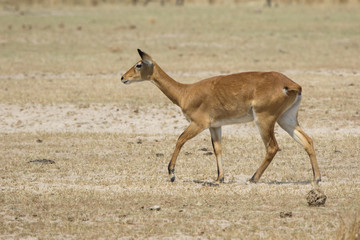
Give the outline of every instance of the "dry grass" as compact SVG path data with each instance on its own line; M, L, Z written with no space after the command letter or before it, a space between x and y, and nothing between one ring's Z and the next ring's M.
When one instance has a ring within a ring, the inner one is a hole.
M355 216L352 211L345 219L341 219L341 226L337 234L337 238L340 239L347 239L356 240L360 239L360 212L359 210Z
M358 62L360 27L359 7L283 7L268 9L249 4L230 9L225 6L214 7L202 5L157 8L151 5L147 8L126 6L89 8L82 7L30 8L21 12L1 11L0 17L0 239L32 238L61 239L123 238L128 239L158 238L195 239L235 238L248 239L355 239L358 235L360 187L360 154L359 105L360 71ZM206 155L200 148L212 149L208 132L204 132L184 146L177 164L177 180L171 184L165 169L177 138L185 124L179 113L157 89L148 83L127 86L121 85L119 80L123 72L139 59L135 52L138 47L149 52L166 71L183 82L192 82L212 75L249 70L275 70L284 72L303 86L304 96L299 118L304 129L313 137L323 178L321 186L328 198L325 207L308 207L305 194L311 189L311 167L305 152L281 130L277 129L277 137L281 150L258 184L248 184L247 181L259 165L264 154L264 148L253 124L224 128L224 146L225 184L218 186L209 185L216 178L216 163L213 155ZM47 164L28 162L37 159L52 159L56 164ZM150 211L153 205L161 205L161 211Z
M255 185L246 182L259 164L263 149L257 135L249 135L242 137L229 136L224 139L224 151L226 171L226 184L216 187L202 184L214 180L216 173L214 157L205 155L199 148L211 148L207 133L195 139L185 146L178 163L177 171L178 175L176 183L170 183L165 169L176 136L139 136L122 134L72 133L39 133L35 134L25 133L23 134L2 134L1 159L2 157L1 218L3 224L0 229L3 238L14 237L64 238L69 237L93 238L118 236L139 238L156 237L183 237L187 236L211 238L218 237L273 238L282 239L290 236L297 239L319 238L334 239L334 235L342 225L340 219L347 218L347 213L357 210L360 191L358 174L359 170L358 158L359 138L343 135L337 136L341 142L340 146L335 142L329 142L327 137L321 136L316 137L323 178L322 187L328 197L326 207L314 208L308 207L305 196L312 186L307 181L311 179L310 165L302 150L285 136L281 135L279 139L282 149L260 183ZM45 158L55 160L55 164L28 163L31 160ZM148 209L155 205L161 205L161 210L157 213ZM280 218L280 212L292 212L292 217Z

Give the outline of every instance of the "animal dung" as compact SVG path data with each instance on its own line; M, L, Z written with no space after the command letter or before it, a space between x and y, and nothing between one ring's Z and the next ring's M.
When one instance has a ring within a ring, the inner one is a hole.
M35 160L31 160L27 162L30 163L35 163L50 164L55 164L55 161L47 159L37 159Z
M327 198L325 194L319 189L313 189L307 193L307 197L306 197L308 205L311 206L323 206L325 203Z

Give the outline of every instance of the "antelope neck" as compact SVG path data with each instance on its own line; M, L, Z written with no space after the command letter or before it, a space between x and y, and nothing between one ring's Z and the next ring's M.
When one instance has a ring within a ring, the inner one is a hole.
M154 68L153 81L156 86L175 104L179 106L180 106L180 102L185 90L186 86L185 84L180 83L176 81L168 75L156 64L155 63Z

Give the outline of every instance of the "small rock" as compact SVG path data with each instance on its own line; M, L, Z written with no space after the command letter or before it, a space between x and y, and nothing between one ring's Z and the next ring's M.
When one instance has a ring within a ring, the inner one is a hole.
M214 153L209 151L203 154L204 155L209 156L210 155L214 155L212 154Z
M151 211L160 211L161 209L162 208L158 205L156 205L149 208Z
M36 142L38 143L42 143L44 141L40 139L37 139Z
M280 212L280 216L281 218L292 217L292 212Z
M156 157L163 157L165 155L162 153L156 153Z
M309 205L310 206L321 206L325 204L327 198L325 194L319 189L311 189L313 190L309 191L306 198Z
M138 139L136 143L138 144L142 144L142 140L140 139Z

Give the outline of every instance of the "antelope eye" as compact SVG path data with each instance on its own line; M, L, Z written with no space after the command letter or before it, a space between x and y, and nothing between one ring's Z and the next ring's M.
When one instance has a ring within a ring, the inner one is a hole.
M143 66L141 65L143 64L140 63L136 64L135 68L136 67L137 68L141 68Z

